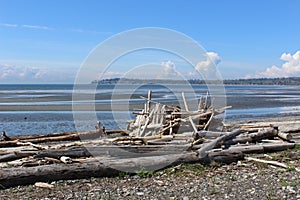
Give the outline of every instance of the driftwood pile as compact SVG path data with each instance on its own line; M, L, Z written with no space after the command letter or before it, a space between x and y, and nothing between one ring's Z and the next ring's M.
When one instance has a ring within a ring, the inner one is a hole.
M213 161L227 163L243 159L245 154L278 151L296 147L292 135L300 131L300 127L291 131L282 129L283 125L261 124L242 124L234 129L226 131L209 131L209 126L215 116L225 111L226 108L215 109L208 105L207 96L203 101L199 99L199 110L190 112L183 93L184 108L168 106L151 100L151 91L149 93L144 109L136 113L137 118L128 125L128 130L106 130L97 123L96 130L84 132L73 132L11 137L3 131L0 143L0 187L6 188L18 185L31 184L38 182L47 182L56 180L93 177L115 176L122 172L134 173L139 170L157 170L168 166L186 162L191 163L200 162L205 164ZM117 137L109 137L112 135L120 135Z

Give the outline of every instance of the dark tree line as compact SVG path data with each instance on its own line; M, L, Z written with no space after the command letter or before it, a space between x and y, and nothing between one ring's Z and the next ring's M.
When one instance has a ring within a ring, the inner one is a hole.
M300 77L289 77L287 78L264 78L242 79L220 80L205 80L195 79L189 80L187 81L191 84L223 84L221 83L228 85L300 85ZM115 84L122 80L122 83L135 84L186 84L187 82L183 80L157 80L151 79L153 80L132 79L128 79L112 78L114 79L110 79L96 80L91 82L94 84Z

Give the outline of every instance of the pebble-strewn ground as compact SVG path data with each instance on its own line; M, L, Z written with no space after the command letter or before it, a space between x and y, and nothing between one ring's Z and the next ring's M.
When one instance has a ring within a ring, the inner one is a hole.
M298 145L297 149L265 155L250 155L253 157L269 160L275 160L289 165L288 169L273 166L244 160L234 164L228 165L215 164L211 166L203 166L199 164L189 164L181 165L153 173L142 171L134 176L129 176L121 173L118 177L112 178L95 178L79 180L73 180L52 182L54 189L39 188L33 185L25 186L21 186L4 190L0 190L0 199L86 199L186 199L279 199L300 199L300 172L294 168L300 168L300 150Z

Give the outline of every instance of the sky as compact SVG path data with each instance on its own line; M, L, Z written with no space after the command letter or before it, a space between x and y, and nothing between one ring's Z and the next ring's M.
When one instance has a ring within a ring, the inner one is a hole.
M300 1L296 0L196 0L185 1L181 0L142 0L106 0L53 0L49 1L31 0L0 0L0 84L13 83L73 83L82 63L86 60L92 51L100 44L119 33L133 29L147 27L159 27L173 30L186 35L201 45L207 53L195 67L196 69L210 66L215 64L222 77L226 79L300 76ZM193 79L192 72L183 69L188 68L186 62L178 61L178 57L165 52L161 53L145 50L119 59L111 69L107 71L107 77L122 76L137 65L151 62L161 67L161 71L169 75L180 72ZM141 62L136 62L137 57L145 59ZM138 53L144 56L139 57Z

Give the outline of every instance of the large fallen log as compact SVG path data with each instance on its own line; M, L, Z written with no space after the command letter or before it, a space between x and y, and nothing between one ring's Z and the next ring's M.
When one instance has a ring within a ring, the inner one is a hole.
M79 178L96 177L109 177L117 175L119 172L116 170L106 166L102 164L98 161L94 162L82 163L75 163L71 165L63 164L55 164L44 166L29 167L19 168L13 168L1 169L0 174L0 186L4 188L20 185L33 184L36 182L48 182L58 180L75 179Z
M123 159L116 158L114 159L102 157L98 158L94 158L82 163L64 164L57 164L38 166L33 167L13 168L15 167L2 169L0 172L0 185L4 188L20 185L31 184L38 182L48 182L58 180L75 179L93 177L108 177L117 176L121 172L126 172L133 173L139 170L145 170L150 171L155 170L171 165L172 163L175 164L187 162L193 162L198 161L198 158L194 152L179 154L148 157L131 158Z
M35 157L37 158L50 157L58 159L63 156L67 156L73 158L87 157L94 156L113 156L121 158L127 157L148 156L161 155L165 155L178 154L186 151L190 149L191 145L190 144L180 145L174 145L168 144L170 145L156 145L134 146L120 146L112 145L92 146L76 147L72 147L67 149L51 150L47 150L39 152Z
M0 185L2 188L6 188L20 185L33 184L37 182L49 182L58 180L75 179L94 177L111 177L116 176L121 172L135 173L140 170L153 171L167 167L183 163L190 163L207 162L207 158L202 159L198 157L196 152L183 152L179 154L166 155L146 156L130 158L124 158L120 159L119 157L111 158L113 157L98 157L87 159L79 163L65 164L57 164L27 167L14 167L2 169L0 172ZM210 159L218 161L230 161L228 160L236 161L244 156L240 153L234 152L230 153L218 153L210 154Z

